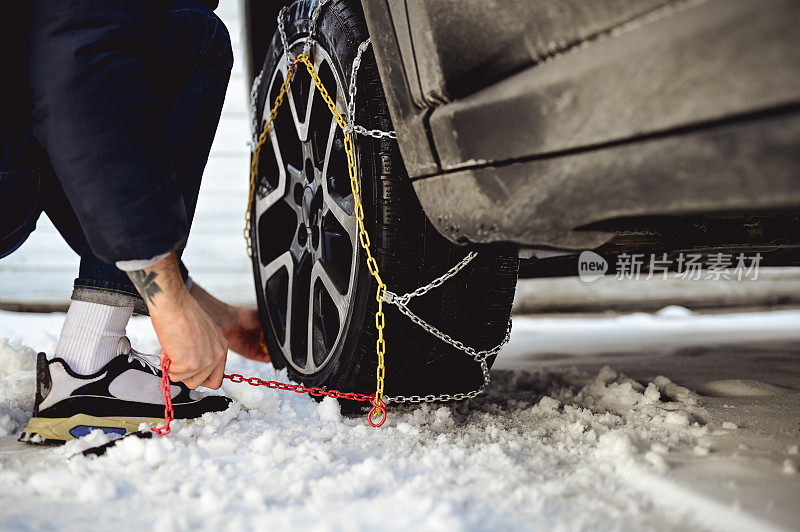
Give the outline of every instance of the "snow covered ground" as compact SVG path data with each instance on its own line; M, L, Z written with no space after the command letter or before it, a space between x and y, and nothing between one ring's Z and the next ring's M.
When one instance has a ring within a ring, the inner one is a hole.
M179 423L171 436L156 440L126 439L100 458L74 457L82 449L106 440L100 433L58 448L33 448L15 442L32 409L34 349L52 352L64 316L0 313L0 529L80 528L231 529L395 530L598 529L652 529L768 530L800 528L798 461L800 310L703 316L673 307L653 315L516 318L511 343L499 357L488 394L464 404L393 409L382 429L371 429L362 418L343 418L336 402L226 382L223 391L237 400L227 412L206 416L191 426ZM154 351L158 344L147 319L135 318L128 329L136 348ZM264 378L286 379L283 373L232 355L227 369Z

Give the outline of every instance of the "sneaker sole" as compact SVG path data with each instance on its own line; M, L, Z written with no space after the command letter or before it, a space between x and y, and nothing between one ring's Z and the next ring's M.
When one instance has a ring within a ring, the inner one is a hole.
M59 445L86 434L89 430L99 429L109 433L117 434L121 436L137 431L140 423L146 423L152 426L163 424L164 418L132 417L97 417L84 414L77 414L67 418L49 418L33 417L19 437L19 441L32 444L47 445Z

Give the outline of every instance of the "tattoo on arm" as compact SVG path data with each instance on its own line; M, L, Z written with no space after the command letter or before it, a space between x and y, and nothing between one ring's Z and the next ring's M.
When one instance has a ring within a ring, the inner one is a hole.
M154 297L163 291L156 281L157 273L153 272L147 273L143 270L136 270L128 272L129 277L144 299L151 304L155 306Z

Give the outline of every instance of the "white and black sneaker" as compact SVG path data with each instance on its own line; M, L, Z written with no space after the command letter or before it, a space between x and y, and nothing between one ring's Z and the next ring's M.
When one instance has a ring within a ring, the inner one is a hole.
M44 353L39 353L37 359L36 393L33 416L19 438L22 442L42 444L59 444L85 435L97 428L108 434L124 435L137 431L140 424L145 422L153 426L164 423L164 404L161 386L161 370L146 359L146 355L131 349L128 339L124 337L120 339L118 355L99 371L90 375L80 375L74 372L63 359L58 358L48 361ZM204 396L180 383L171 384L171 396L176 419L191 419L199 417L205 413L226 410L230 402L227 397L215 395Z

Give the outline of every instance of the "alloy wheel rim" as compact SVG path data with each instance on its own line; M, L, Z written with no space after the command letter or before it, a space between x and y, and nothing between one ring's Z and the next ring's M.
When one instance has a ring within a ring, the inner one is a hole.
M357 227L342 133L306 69L300 64L287 94L288 108L281 107L260 159L254 210L254 244L260 276L260 294L265 301L273 335L287 362L299 373L309 375L317 373L329 364L344 339L353 305L358 259ZM315 68L342 115L346 114L346 91L329 54L312 39L311 54ZM262 127L288 70L287 58L283 54L271 76L261 123ZM304 39L293 42L290 48L298 54L304 43Z

